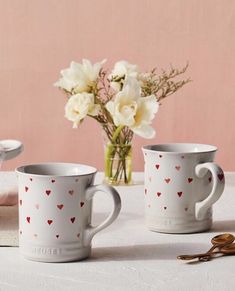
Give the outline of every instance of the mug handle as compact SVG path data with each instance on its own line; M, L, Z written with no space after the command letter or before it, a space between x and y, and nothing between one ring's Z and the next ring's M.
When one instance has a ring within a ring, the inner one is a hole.
M95 185L88 187L86 190L85 196L86 200L91 200L95 194L95 193L99 191L102 192L109 194L112 198L113 206L113 208L109 215L102 223L97 226L88 225L88 226L85 231L84 240L84 244L86 245L90 245L92 239L95 234L108 226L116 219L120 212L121 208L121 199L119 194L113 187L106 185Z
M211 192L207 198L201 201L196 203L195 208L195 215L197 220L203 220L207 211L220 197L223 192L225 184L224 172L223 171L217 164L210 162L206 162L208 163L199 164L196 166L195 171L196 175L198 178L202 178L207 174L208 170L211 172L212 176L212 181L213 183Z

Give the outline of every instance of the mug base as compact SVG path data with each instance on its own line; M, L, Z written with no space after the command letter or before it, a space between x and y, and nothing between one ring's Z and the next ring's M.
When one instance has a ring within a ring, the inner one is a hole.
M208 230L212 227L212 221L211 219L207 219L200 221L189 221L183 222L182 219L173 218L171 219L166 219L162 218L160 219L158 218L153 220L147 219L146 220L146 227L151 231L162 233L175 234L182 234L204 232Z
M20 250L20 254L26 259L39 262L52 263L68 262L77 261L83 260L89 257L91 252L91 246L83 247L75 247L71 248L60 246L33 246L27 245L29 246L24 246L20 245L19 250Z

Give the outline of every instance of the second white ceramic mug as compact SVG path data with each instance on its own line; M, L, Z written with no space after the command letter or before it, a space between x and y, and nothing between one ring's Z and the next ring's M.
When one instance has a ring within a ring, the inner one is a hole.
M150 145L143 147L143 151L145 163L145 219L147 227L151 230L160 232L171 233L190 233L208 230L212 224L212 206L220 197L224 189L225 180L223 170L213 162L217 148L213 146L201 144L161 144L157 145Z
M61 163L48 163L23 166L16 169L18 177L19 189L19 246L21 254L28 259L46 262L63 262L83 259L89 256L91 251L91 240L96 233L111 224L117 217L120 211L121 205L120 197L117 191L112 187L104 185L93 185L96 169L90 166L77 164ZM105 192L112 197L113 204L113 208L105 221L96 227L91 226L92 202L92 198L97 191Z

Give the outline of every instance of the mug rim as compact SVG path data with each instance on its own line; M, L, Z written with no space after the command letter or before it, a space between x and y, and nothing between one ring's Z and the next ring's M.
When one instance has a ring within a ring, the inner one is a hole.
M168 154L191 154L208 153L215 152L219 149L216 146L207 144L197 143L165 143L163 144L156 144L146 145L142 147L142 149L143 151L156 152ZM171 147L176 149L174 150L167 150L167 146L169 148ZM191 149L191 150L183 150L183 147L187 147ZM199 150L194 150L192 149L199 148ZM180 147L182 147L182 150L179 150ZM163 149L166 148L165 150ZM178 147L178 151L177 149Z
M15 171L18 174L25 175L29 175L33 177L71 177L84 176L97 173L97 169L94 167L89 165L77 163L57 162L41 162L43 163L39 163L27 164L23 165L16 168ZM43 166L60 166L78 167L85 167L87 168L87 172L83 173L66 174L44 174L29 172L25 172L26 168L31 167L33 167L38 168Z

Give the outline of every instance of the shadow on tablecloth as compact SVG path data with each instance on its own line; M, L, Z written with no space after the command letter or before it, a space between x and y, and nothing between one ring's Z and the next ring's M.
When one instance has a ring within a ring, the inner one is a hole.
M193 243L171 243L143 245L126 246L108 247L103 247L93 248L91 257L88 261L131 261L144 260L142 261L149 260L176 260L178 255L184 254L188 254L206 251L208 248L208 244L198 243Z
M210 232L218 232L222 233L231 232L235 233L235 219L233 220L228 220L218 221L214 221L213 223L212 230L211 228Z

